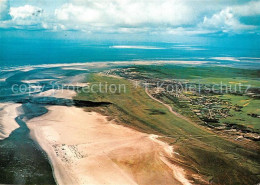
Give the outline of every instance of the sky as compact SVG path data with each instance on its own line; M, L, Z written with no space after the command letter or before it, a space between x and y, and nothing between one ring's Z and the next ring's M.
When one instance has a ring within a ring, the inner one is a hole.
M203 35L239 35L243 34L260 35L260 0L253 0L249 1L245 0L60 0L56 1L50 0L0 0L0 29L2 33L17 30L27 32L35 32L31 35L36 35L41 32L49 32L50 37L58 33L73 32L81 33L79 35L84 36L84 34L109 35L114 34L118 36L137 35L158 37L167 35L175 37ZM38 34L39 38L42 35Z
M194 60L213 57L249 57L260 58L260 0L0 0L0 66L5 65L63 62L74 62L116 60L171 60L185 57Z

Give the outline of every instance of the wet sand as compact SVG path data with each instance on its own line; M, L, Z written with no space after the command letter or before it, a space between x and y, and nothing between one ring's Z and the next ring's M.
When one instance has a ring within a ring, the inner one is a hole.
M159 141L156 135L145 134L112 122L108 121L106 117L94 112L85 112L82 108L59 106L49 106L47 114L29 120L27 124L31 131L32 138L38 142L48 155L54 169L54 174L58 184L112 184L148 184L191 184L185 177L185 171L179 167L171 163L168 159L173 157L173 148L165 143Z
M11 133L13 131L19 127L19 126L15 120L15 119L19 114L19 110L18 112L17 108L22 105L20 104L4 103L0 103L0 140L2 140L8 137Z

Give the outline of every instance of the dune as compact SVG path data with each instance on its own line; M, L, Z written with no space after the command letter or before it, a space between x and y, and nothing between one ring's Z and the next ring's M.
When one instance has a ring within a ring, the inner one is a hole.
M19 127L19 126L15 120L15 118L19 115L19 111L17 109L20 105L21 104L4 103L0 103L0 140L2 140L8 137L11 133L13 131Z
M127 127L116 124L112 121L108 121L106 117L96 112L85 112L82 108L59 106L48 106L49 112L42 116L34 118L28 121L27 124L31 131L32 138L45 150L48 155L54 170L54 175L58 184L89 184L93 185L104 184L109 184L113 185L118 184L122 185L127 184L141 184L145 185L160 184L190 184L185 175L185 171L168 160L174 157L173 148L167 144L157 139L159 136L142 133Z

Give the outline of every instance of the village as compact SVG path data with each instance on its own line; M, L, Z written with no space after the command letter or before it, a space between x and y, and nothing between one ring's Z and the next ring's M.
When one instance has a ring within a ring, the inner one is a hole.
M130 80L137 86L141 86L147 89L152 96L161 101L171 106L173 110L186 117L194 122L205 126L216 131L224 130L230 132L238 138L242 137L247 138L254 140L259 140L260 138L259 134L246 127L239 125L227 123L220 122L220 119L228 118L234 116L229 112L232 110L236 112L241 112L243 107L236 104L232 104L229 99L221 98L223 94L228 93L232 93L238 95L238 96L245 95L249 97L258 98L258 89L247 89L244 95L241 91L235 92L225 91L221 92L215 89L214 91L211 90L211 86L209 83L208 85L192 83L186 80L166 79L161 79L153 76L149 74L145 74L135 71L135 68L117 68L106 71L106 75L119 76ZM260 116L255 114L250 114L250 116L259 118Z

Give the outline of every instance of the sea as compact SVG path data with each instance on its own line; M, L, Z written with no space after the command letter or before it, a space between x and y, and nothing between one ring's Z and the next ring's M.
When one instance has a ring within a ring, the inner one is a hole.
M94 62L125 61L152 61L156 60L165 61L177 60L178 61L203 61L212 62L219 65L231 65L235 67L260 67L259 63L260 59L260 48L259 43L260 39L235 39L231 40L211 39L202 42L198 41L186 42L143 42L105 41L71 40L57 39L47 39L3 38L0 37L0 69L8 67L36 65L45 64L68 63Z

